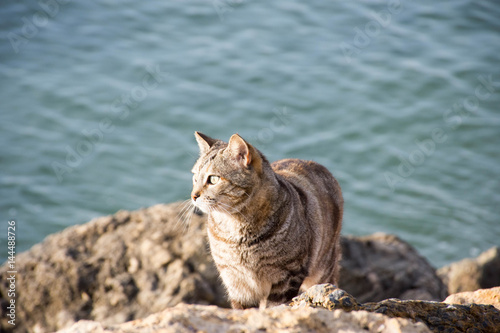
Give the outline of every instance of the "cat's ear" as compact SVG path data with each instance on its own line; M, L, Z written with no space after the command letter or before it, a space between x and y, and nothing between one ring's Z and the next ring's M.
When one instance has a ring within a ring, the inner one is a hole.
M245 167L252 165L259 171L262 163L260 155L254 147L249 144L242 138L238 134L234 134L230 138L227 149L233 158L234 158Z
M199 132L195 132L195 137L198 143L200 150L200 151L202 154L208 151L217 140L211 138Z

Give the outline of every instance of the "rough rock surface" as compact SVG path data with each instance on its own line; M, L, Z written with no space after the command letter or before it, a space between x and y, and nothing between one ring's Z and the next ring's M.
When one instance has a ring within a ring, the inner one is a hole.
M472 291L500 286L500 247L493 247L479 255L477 258L467 258L455 263L453 263L438 270L438 274L446 284L450 294L468 291Z
M416 323L408 319L392 318L383 315L361 311L349 313L339 310L331 312L323 309L313 309L313 308L294 310L284 306L262 310L253 309L245 310L235 310L223 309L212 306L192 305L181 304L148 317L123 324L107 327L96 322L88 321L82 321L58 333L68 333L91 332L95 333L114 332L127 333L140 332L168 332L177 333L206 332L210 333L229 332L316 332L320 333L341 332L385 332L390 333L405 332L422 333L431 332L423 323Z
M182 302L226 306L225 292L221 284L206 243L205 216L193 215L188 228L178 221L183 217L182 204L159 205L132 212L122 211L112 216L102 217L82 225L71 227L61 232L50 236L27 252L18 255L16 259L17 277L17 331L52 331L66 327L81 319L88 319L111 325L146 316ZM342 263L340 286L356 297L360 302L377 301L388 297L443 300L446 296L444 286L431 266L408 244L391 235L378 234L361 238L345 237L342 241L344 256ZM2 312L1 331L7 331L12 328L6 323L7 291L7 266L1 266L0 300Z
M392 235L378 233L373 235L362 237L347 236L342 239L343 253L343 258L341 266L339 286L353 295L361 302L378 301L389 298L442 301L448 294L445 286L427 260L418 254L416 250L407 243Z
M494 288L486 289L482 289L472 292L464 292L450 295L445 299L444 303L453 304L487 304L495 306L500 311L500 287L496 287Z
M416 301L393 299L389 299L374 303L359 304L352 296L330 284L312 286L309 290L295 298L291 304L293 309L302 309L310 307L320 307L328 309L342 309L348 312L361 310L371 312L380 313L393 318L405 318L424 323L434 332L471 332L498 333L500 330L500 311L490 305L480 305L476 304L466 305L449 304L437 302L423 301Z
M361 306L353 296L341 289L331 284L320 284L312 287L293 299L290 305L292 308L319 307L330 310L341 309L348 312L361 309Z
M478 332L491 333L498 332L500 325L500 311L493 306L472 304L467 306L426 301L414 301L390 299L374 303L359 304L356 299L344 291L330 284L315 285L294 299L288 307L284 305L263 310L254 309L244 310L232 310L209 306L181 304L145 318L117 325L105 325L90 321L81 321L59 333L98 332L149 332L153 331L168 332L320 332L431 332Z
M47 237L43 243L35 245L30 251L18 255L16 262L17 270L17 319L16 331L54 331L72 324L81 319L92 319L108 325L146 316L182 302L207 304L226 305L225 292L218 280L218 274L206 250L204 218L194 214L189 228L185 234L184 226L177 221L181 207L177 204L155 206L142 210L131 212L122 211L112 216L99 218L85 224L69 228L60 233ZM0 293L2 304L2 319L6 318L7 295L6 266L0 269L1 282ZM12 329L4 320L1 331Z

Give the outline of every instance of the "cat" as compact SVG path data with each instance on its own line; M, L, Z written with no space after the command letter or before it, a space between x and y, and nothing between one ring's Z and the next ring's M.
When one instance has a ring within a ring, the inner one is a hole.
M232 308L243 309L254 307L264 308L288 302L299 293L316 284L323 283L337 283L341 251L339 241L343 212L343 199L341 189L337 181L326 168L315 162L296 159L283 159L270 164L263 154L237 134L232 135L228 143L211 138L199 132L194 133L200 149L200 156L193 168L193 189L190 197L195 207L208 214L207 230L211 254L227 291Z

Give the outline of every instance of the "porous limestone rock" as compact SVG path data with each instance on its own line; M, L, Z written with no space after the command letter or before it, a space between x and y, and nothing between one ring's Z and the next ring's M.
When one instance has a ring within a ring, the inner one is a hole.
M355 310L359 310L361 306L353 296L341 289L331 284L319 284L311 287L307 290L293 299L290 305L292 308L319 307L330 310L341 309L347 312Z
M496 333L500 327L500 311L489 305L454 305L436 302L390 299L373 303L360 304L348 293L330 284L315 285L295 298L288 307L284 305L266 309L231 310L210 306L181 304L144 318L117 325L106 325L91 321L81 321L58 333L69 333L92 332L96 333L113 332L129 333L136 332L241 332L388 332L471 332Z
M227 306L224 290L218 279L218 273L207 251L206 241L205 218L196 214L192 216L190 225L186 226L179 222L179 215L182 211L182 206L177 204L155 206L133 212L121 211L114 215L98 218L85 224L72 227L48 237L41 243L34 246L28 251L17 256L16 265L17 271L16 332L31 331L54 331L68 326L81 319L91 319L106 324L115 324L146 316L182 302ZM13 329L6 321L7 284L5 279L7 269L5 265L0 270L2 281L0 288L0 297L2 304L2 332Z
M473 304L469 305L461 305L427 301L417 301L393 299L389 299L378 302L359 304L352 296L330 284L315 285L294 299L291 304L292 308L297 309L315 308L320 307L328 309L342 309L348 312L366 311L383 314L392 318L406 318L423 323L434 332L471 332L498 333L500 329L500 311L493 306Z
M500 311L500 287L496 287L487 289L482 289L472 292L464 292L453 294L449 296L445 299L444 303L453 304L487 304L495 306Z
M341 264L339 287L354 295L359 302L378 301L389 298L441 301L448 295L446 287L437 275L435 270L413 247L396 236L381 233L377 233L372 235L361 237L345 236L342 240L343 257Z
M451 294L468 291L472 291L500 286L500 247L493 247L482 253L476 258L467 258L444 267L438 270L438 274L447 286L449 293Z
M181 304L173 308L170 308L145 318L118 325L108 326L94 322L82 321L58 333L78 333L82 332L103 333L107 332L134 333L150 332L177 333L205 332L209 333L232 332L243 332L294 333L307 332L328 333L332 332L395 333L401 332L424 333L430 332L424 324L414 322L408 319L392 318L378 314L361 311L349 313L339 310L331 312L324 309L293 309L283 306L261 310L256 309L240 310L223 309L213 306L191 305Z

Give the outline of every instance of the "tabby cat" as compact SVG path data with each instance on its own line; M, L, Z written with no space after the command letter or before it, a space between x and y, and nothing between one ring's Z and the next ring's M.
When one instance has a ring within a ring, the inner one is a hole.
M229 296L233 308L238 309L276 305L288 302L301 291L319 283L336 283L340 253L339 238L343 213L343 198L339 184L326 168L314 162L295 159L280 160L271 164L260 152L237 134L233 135L227 143L196 132L195 136L200 149L200 156L193 168L193 182L192 201L196 207L208 214L208 234L211 252Z

